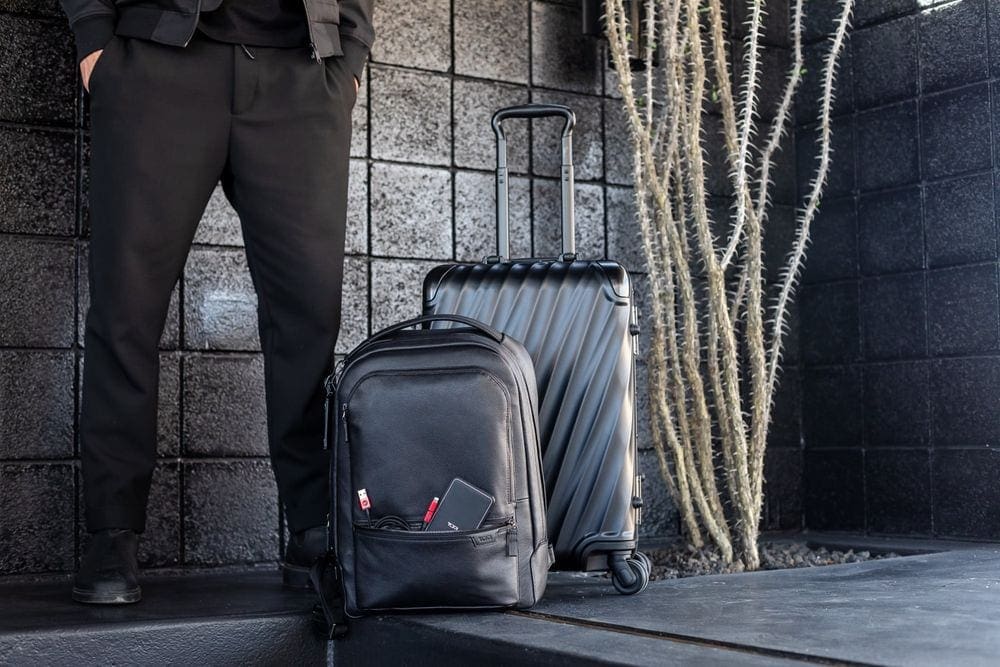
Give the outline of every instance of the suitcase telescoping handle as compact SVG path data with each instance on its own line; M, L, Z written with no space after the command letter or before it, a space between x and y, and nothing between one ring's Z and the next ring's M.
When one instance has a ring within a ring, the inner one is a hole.
M501 123L508 118L539 118L560 116L565 119L561 141L561 201L562 253L561 260L568 261L575 259L575 221L573 195L574 185L574 176L572 152L572 132L576 121L574 112L567 106L555 104L526 104L499 109L494 113L491 122L497 142L496 194L497 242L497 262L510 257L509 195L506 136Z

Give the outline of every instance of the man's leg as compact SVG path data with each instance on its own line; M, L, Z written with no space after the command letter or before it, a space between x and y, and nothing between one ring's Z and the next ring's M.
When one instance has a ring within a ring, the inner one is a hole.
M118 35L100 58L91 81L91 135L89 284L91 301L86 320L81 416L81 459L87 530L93 532L114 529L144 530L146 505L155 458L158 373L158 342L164 325L171 291L180 276L195 230L225 162L228 144L232 63L228 49L196 40L186 50Z
M325 524L328 507L328 456L322 449L323 378L331 366L340 320L351 117L356 95L351 74L340 61L320 63L308 59L308 50L250 47L254 60L234 46L237 57L234 83L235 101L229 163L222 183L242 222L250 268L258 295L260 335L265 359L269 443L273 466L291 532L296 533Z

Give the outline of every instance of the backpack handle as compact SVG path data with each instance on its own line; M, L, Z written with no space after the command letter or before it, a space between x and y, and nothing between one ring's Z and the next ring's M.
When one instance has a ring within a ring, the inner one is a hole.
M397 331L414 326L428 324L437 321L449 321L467 325L490 337L498 343L502 343L504 335L496 329L474 318L456 314L434 314L420 316L391 325L375 333L360 347L364 347Z
M479 320L458 314L432 314L420 316L391 325L375 333L346 354L335 366L333 372L326 376L325 385L328 397L332 395L349 360L353 358L379 340L393 333L408 327L432 323L436 321L450 321L463 324L475 329L491 338L498 343L502 343L504 339L503 333ZM324 443L327 443L327 435L324 435ZM324 422L329 426L329 418ZM329 409L329 400L326 405L326 409Z

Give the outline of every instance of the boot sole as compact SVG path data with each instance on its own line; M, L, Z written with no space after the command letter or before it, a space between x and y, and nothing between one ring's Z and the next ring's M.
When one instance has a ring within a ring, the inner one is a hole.
M79 589L74 587L72 593L72 598L74 601L86 604L101 604L106 605L129 604L135 603L141 601L141 589L139 588L116 594L97 594L91 591Z

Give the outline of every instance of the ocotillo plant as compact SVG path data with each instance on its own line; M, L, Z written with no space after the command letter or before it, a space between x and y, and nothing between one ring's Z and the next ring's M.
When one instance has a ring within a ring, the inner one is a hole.
M774 163L792 121L795 96L803 75L803 0L790 0L791 65L786 72L766 72L761 43L766 15L764 0L735 0L746 4L745 36L740 56L728 56L729 31L721 0L631 0L605 0L605 27L634 152L636 219L641 232L650 289L652 331L648 363L653 442L662 476L680 511L686 535L695 546L702 546L706 533L728 562L740 562L748 569L759 568L758 540L764 493L764 458L775 390L779 379L788 311L804 261L811 223L816 214L832 157L830 119L838 63L849 24L853 0L828 0L838 9L822 67L817 144L797 148L816 152L815 169L807 191L796 207L795 236L784 256L764 255ZM709 153L723 154L732 196L726 211L709 205ZM767 75L785 78L775 109L760 110L761 80ZM634 73L629 63L632 41L644 47L646 68ZM781 266L777 283L768 288L765 268L775 261ZM720 132L709 132L713 115L720 116ZM735 59L738 63L739 79L733 77Z

